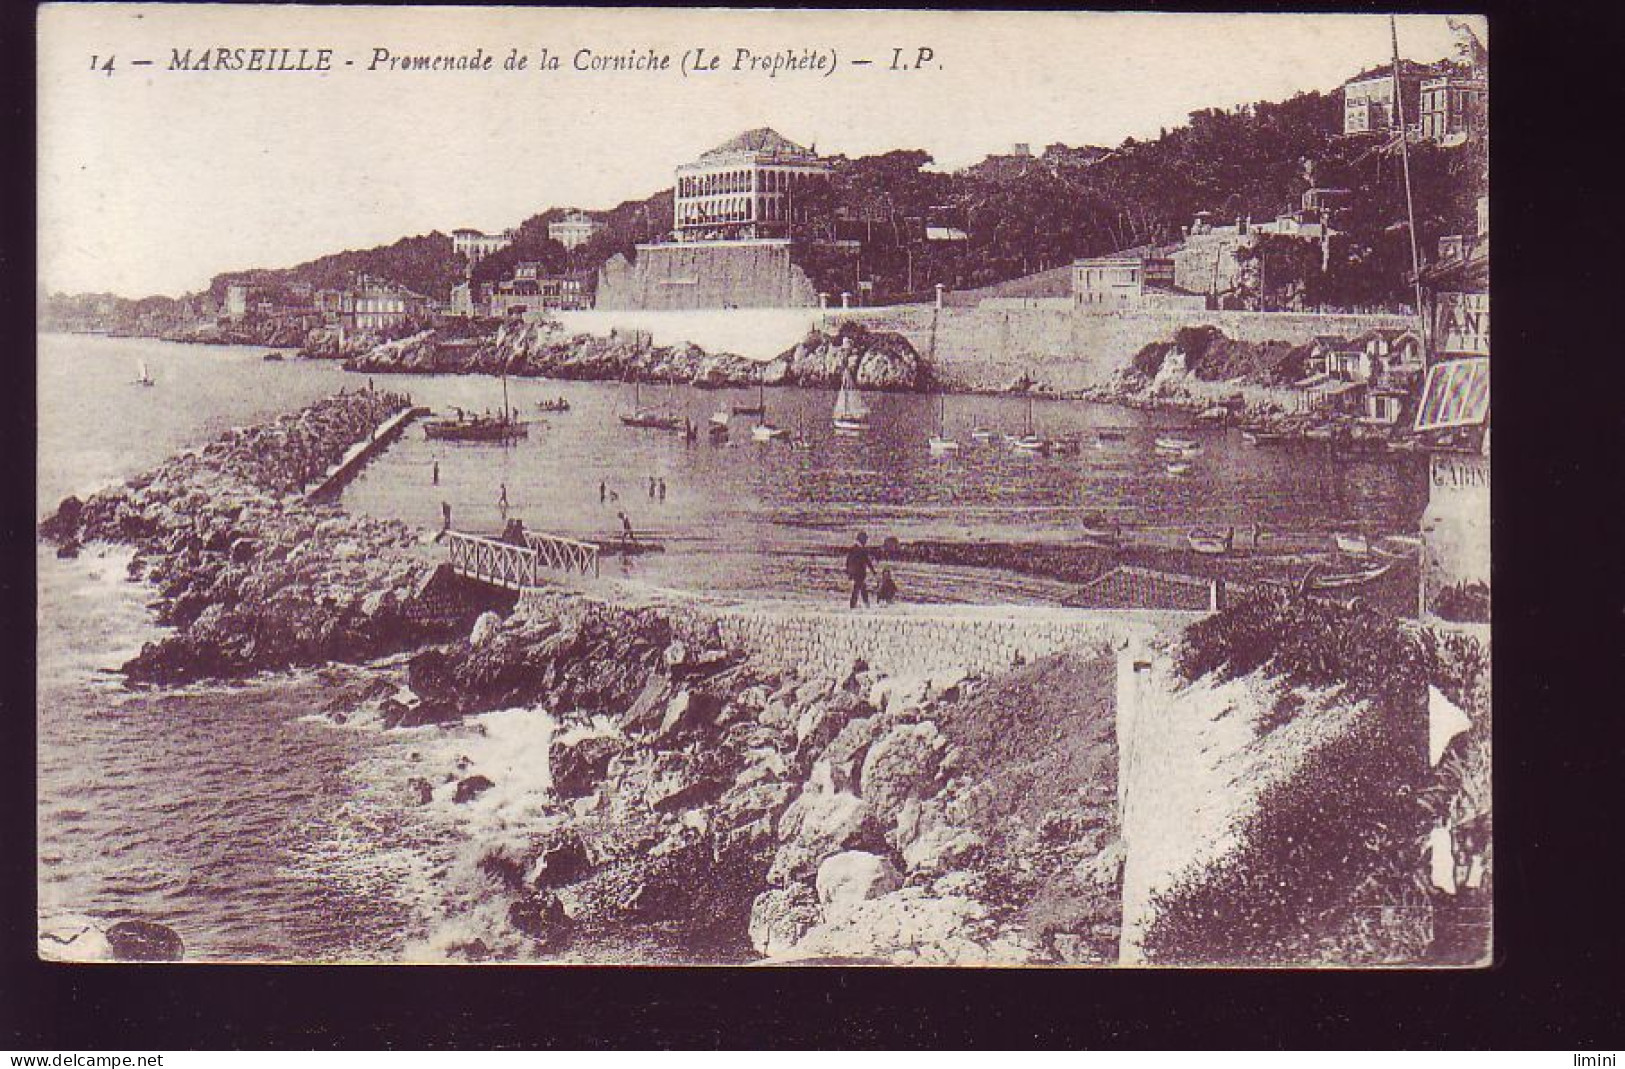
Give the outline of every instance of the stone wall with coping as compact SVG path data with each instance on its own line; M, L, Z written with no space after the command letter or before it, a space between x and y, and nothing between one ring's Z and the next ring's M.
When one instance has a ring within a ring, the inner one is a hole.
M839 611L782 603L719 605L697 602L666 601L659 606L685 641L701 646L712 645L740 649L775 664L794 667L806 674L843 674L858 660L887 675L916 675L961 669L988 676L1070 648L1119 645L1127 635L1143 635L1180 627L1206 614L1180 611L1092 610L1015 606L945 606L933 609ZM541 589L520 593L517 612L542 610L557 592Z

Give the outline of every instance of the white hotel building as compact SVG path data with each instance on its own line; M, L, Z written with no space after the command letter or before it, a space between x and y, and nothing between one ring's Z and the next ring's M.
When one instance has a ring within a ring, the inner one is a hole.
M697 161L677 167L674 191L674 225L677 241L789 238L793 225L811 217L811 205L797 204L797 198L830 181L832 167L809 150L790 141L769 128L758 128L744 133L703 154Z

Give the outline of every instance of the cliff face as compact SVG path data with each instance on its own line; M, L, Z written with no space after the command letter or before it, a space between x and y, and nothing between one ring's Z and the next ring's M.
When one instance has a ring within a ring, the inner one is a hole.
M548 324L504 323L492 334L458 334L443 330L427 331L394 341L373 344L347 361L347 369L370 373L476 373L607 381L682 382L704 387L740 386L762 384L833 388L840 385L845 368L850 367L860 387L877 390L918 390L928 388L934 380L929 366L902 335L867 330L859 323L845 323L834 334L815 330L794 347L771 361L757 362L728 353L712 354L696 346L655 346L636 333L613 332L608 338L586 335L566 337Z

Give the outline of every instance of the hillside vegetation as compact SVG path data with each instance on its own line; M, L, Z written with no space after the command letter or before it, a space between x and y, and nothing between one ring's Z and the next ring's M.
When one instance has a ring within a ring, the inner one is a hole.
M996 156L956 173L937 171L928 152L904 149L861 158L834 157L835 180L812 213L829 221L801 240L797 257L822 290L857 290L858 275L873 282L873 300L886 302L926 298L938 283L955 290L990 285L1114 250L1176 241L1198 211L1209 211L1218 223L1244 216L1263 221L1297 207L1310 185L1351 191L1334 224L1344 235L1332 271L1324 273L1303 242L1266 241L1258 248L1274 290L1306 303L1345 306L1378 305L1406 300L1410 257L1399 159L1367 140L1342 137L1340 95L1312 91L1284 101L1193 112L1185 124L1148 141L1127 140L1114 149L1052 145L1037 156ZM341 252L286 269L233 272L213 278L209 290L218 298L232 280L274 287L300 282L315 287L341 285L354 270L367 272L443 299L464 273L447 235L435 231L371 249ZM474 276L487 281L507 276L519 260L539 260L551 271L594 271L618 252L634 259L636 243L661 239L670 229L673 193L667 190L593 214L606 228L581 248L569 251L547 237L547 225L564 213L553 207L521 222L514 245L481 261ZM1421 247L1430 250L1442 234L1472 232L1475 193L1482 188L1488 159L1481 138L1453 148L1417 144L1410 153ZM818 243L833 238L863 240L862 261L819 254ZM966 241L927 240L927 226L962 229Z

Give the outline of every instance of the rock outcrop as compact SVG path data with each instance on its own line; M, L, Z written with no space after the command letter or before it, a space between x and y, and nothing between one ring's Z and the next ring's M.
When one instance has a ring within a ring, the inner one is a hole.
M471 602L466 612L435 590L435 566L416 550L421 535L402 524L343 514L332 507L305 504L300 492L324 474L354 442L364 439L408 402L396 394L366 390L330 397L260 426L228 431L209 444L84 500L69 498L39 526L41 536L65 546L98 540L135 546L130 577L145 579L157 589L157 619L176 630L123 666L129 678L158 683L241 676L255 671L338 661L361 661L465 632L480 605Z
M803 341L771 361L761 362L726 353L713 354L693 345L680 347L652 345L644 334L613 332L607 337L582 334L568 337L551 323L505 323L485 333L464 325L420 332L394 340L349 341L336 355L347 355L347 369L371 373L497 373L576 380L678 382L704 387L775 385L835 388L849 368L859 386L871 390L906 391L929 389L933 381L930 367L901 334L869 330L860 323L847 321L831 334L814 329ZM310 350L311 355L329 355L337 344L324 342Z
M538 706L548 709L556 722L548 749L551 784L523 807L546 813L528 836L507 825L477 868L480 893L499 900L480 914L507 920L479 934L479 952L493 958L568 957L573 946L613 944L630 932L679 932L685 961L815 957L925 963L1104 961L1115 952L1115 762L1109 721L1091 697L1111 691L1112 671L1077 667L1086 654L1056 656L1019 670L1013 683L948 672L941 680L887 679L865 668L832 680L758 662L720 647L702 626L652 609L615 608L561 595L490 628L477 646L464 640L435 651L438 685L461 692L465 710ZM1051 739L1055 705L1082 700L1084 757ZM1062 692L1035 702L1031 696L1053 682Z

